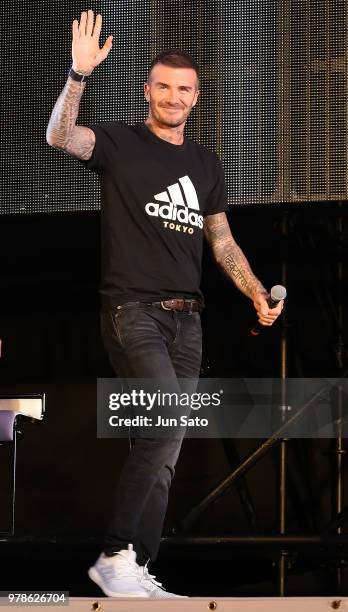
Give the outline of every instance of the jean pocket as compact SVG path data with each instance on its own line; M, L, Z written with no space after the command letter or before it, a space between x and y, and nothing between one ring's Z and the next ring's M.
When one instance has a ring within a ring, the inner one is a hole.
M114 332L120 346L124 349L126 344L127 338L132 334L139 316L140 302L128 302L115 309L111 314Z
M112 339L118 343L123 349L123 343L120 329L119 320L119 311L113 311L108 313L108 324L104 326L103 332L109 342L111 338Z

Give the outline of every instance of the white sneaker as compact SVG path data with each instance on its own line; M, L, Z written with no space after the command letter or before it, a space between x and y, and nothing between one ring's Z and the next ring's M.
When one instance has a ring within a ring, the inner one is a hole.
M136 554L131 543L127 548L118 552L114 556L109 557L102 553L93 567L88 570L88 574L91 580L95 582L107 596L114 597L151 598L155 599L170 598L181 598L182 596L167 592L157 580L148 572L147 565L143 566L139 566L136 562Z

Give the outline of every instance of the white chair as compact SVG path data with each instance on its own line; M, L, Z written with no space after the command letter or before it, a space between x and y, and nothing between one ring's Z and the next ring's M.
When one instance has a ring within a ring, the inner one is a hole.
M43 419L45 410L45 394L8 395L0 394L0 446L7 443L11 444L13 449L12 455L11 508L11 522L9 531L0 531L0 535L14 535L15 523L15 504L16 482L17 435L19 433L18 428L18 424L22 418L28 418L33 422Z

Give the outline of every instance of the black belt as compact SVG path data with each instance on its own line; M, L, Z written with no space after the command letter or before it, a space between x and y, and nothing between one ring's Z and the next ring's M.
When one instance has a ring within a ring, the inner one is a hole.
M152 302L152 305L156 306L165 310L174 310L184 312L200 312L202 309L202 305L198 300L190 299L174 298L176 299L163 300L159 302Z

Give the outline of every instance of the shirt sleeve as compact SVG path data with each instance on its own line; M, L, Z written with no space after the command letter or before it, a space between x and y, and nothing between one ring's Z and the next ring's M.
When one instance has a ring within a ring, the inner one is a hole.
M227 195L224 173L222 165L220 161L216 155L216 165L215 182L211 191L207 199L207 201L203 216L205 216L219 213L224 212L228 210Z
M92 155L88 160L81 160L83 164L86 168L99 174L103 173L108 164L108 161L116 144L115 139L115 134L117 127L114 122L102 122L89 125L88 127L95 133L96 140Z

